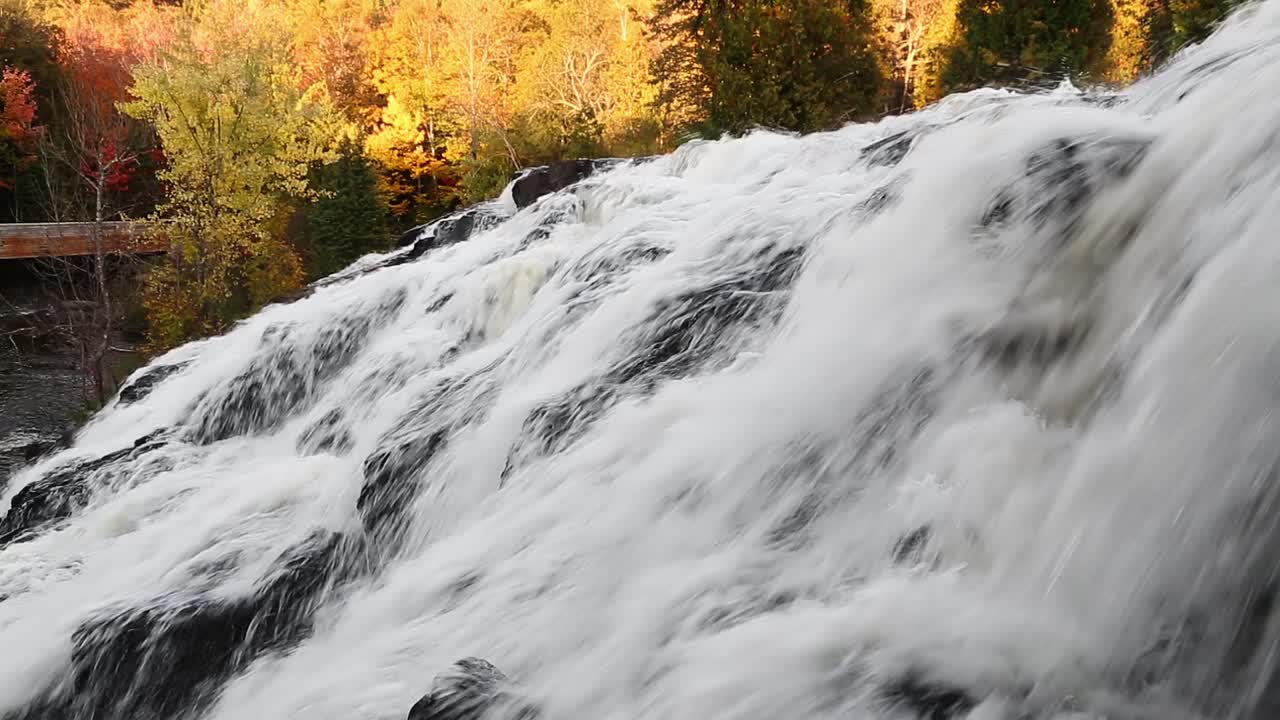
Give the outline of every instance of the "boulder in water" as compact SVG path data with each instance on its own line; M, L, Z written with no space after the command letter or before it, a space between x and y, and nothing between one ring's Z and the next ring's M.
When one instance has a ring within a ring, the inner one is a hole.
M0 521L0 548L12 542L30 537L55 522L67 518L85 506L89 498L88 477L96 471L151 451L163 444L157 433L141 438L131 447L88 460L75 460L22 488L13 498L8 511Z
M493 226L501 218L494 213L491 204L481 204L454 213L431 223L414 227L400 235L395 244L397 248L410 247L408 251L387 262L388 266L406 263L419 258L431 249L452 245L467 239L476 232ZM567 188L600 170L616 165L620 161L610 159L600 160L580 159L555 163L526 170L513 181L511 186L512 198L517 208L525 208L544 196Z
M895 166L905 157L910 150L916 138L912 132L906 131L899 131L866 146L860 151L860 158L872 166Z
M533 720L540 715L536 706L518 699L511 691L511 684L506 675L489 662L478 658L467 658L458 662L447 672L436 678L432 690L410 708L407 720L484 720L494 709L505 708L503 716L521 720Z
M82 474L74 467L65 472L57 473L23 488L14 496L9 511L0 522L0 547L13 541L26 538L52 522L63 519L71 515L85 504L87 493Z
M181 362L167 365L155 365L144 370L128 382L120 389L117 400L118 404L125 405L137 402L148 396L157 385L186 367L188 362Z
M426 254L429 250L458 243L467 239L474 233L494 226L502 217L484 205L479 205L455 213L428 224L415 227L402 234L395 243L397 247L411 246L408 251L396 256L385 264L388 266L403 264L414 260Z
M477 221L484 213L482 207L471 207L428 224L415 227L402 234L396 242L396 247L415 246L409 255L419 256L427 249L456 243L466 239L477 225Z
M531 169L514 181L511 187L512 198L518 208L527 207L543 196L562 190L588 177L600 168L612 164L607 161L579 159L554 163L550 165Z
M340 571L339 555L343 550L343 536L321 530L283 554L271 575L256 586L248 596L236 598L202 598L179 603L167 602L165 598L153 605L107 611L82 623L73 636L70 672L65 680L18 712L0 716L7 720L50 720L94 717L100 720L134 720L189 717L212 701L227 678L264 653L285 650L310 634L316 601Z

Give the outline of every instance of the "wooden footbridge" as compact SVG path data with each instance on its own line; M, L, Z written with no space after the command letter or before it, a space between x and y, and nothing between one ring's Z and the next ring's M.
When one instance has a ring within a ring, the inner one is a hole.
M96 255L98 250L94 235L94 223L38 223L0 224L0 261L53 257L66 257ZM105 222L100 224L101 251L105 254L157 254L166 252L169 247L168 241L154 224L139 222Z

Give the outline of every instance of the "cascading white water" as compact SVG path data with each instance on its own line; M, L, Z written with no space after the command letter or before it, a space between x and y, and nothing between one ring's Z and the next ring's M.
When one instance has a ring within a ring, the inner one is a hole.
M296 303L270 307L224 336L181 347L138 374L152 383L98 414L69 449L15 475L0 507L0 718L402 719L438 673L468 655L493 661L545 718L643 719L884 718L1272 718L1280 704L1273 677L1280 419L1280 2L1239 13L1210 40L1122 94L970 92L913 115L802 137L760 132L609 169L517 213L509 195L486 210L502 220L406 263L406 251L366 259Z

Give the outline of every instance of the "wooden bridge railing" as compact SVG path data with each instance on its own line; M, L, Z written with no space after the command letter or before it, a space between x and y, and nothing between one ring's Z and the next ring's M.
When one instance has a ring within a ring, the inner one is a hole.
M62 257L94 255L93 223L24 223L20 224L0 224L0 260L14 260L44 257ZM109 254L156 254L168 251L168 240L153 224L140 222L104 222L102 226L102 251Z

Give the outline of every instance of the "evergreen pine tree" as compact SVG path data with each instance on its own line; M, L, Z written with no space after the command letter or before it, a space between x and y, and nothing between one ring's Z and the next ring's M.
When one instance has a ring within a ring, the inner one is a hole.
M1241 0L1170 0L1167 4L1168 21L1165 26L1167 36L1159 38L1162 50L1168 55L1187 44L1200 42L1207 37L1224 17L1241 4Z
M874 110L883 77L873 42L873 21L866 0L713 0L704 3L691 0L668 0L660 5L655 29L668 45L657 61L654 73L669 83L664 98L668 103L686 103L701 109L706 130L712 133L741 131L760 126L806 131L829 128Z
M370 163L353 143L347 143L342 149L338 160L313 170L312 187L321 193L304 210L305 234L311 249L308 265L309 275L319 277L339 270L364 254L387 250L390 240L386 219L386 209L378 190L377 177Z
M1099 35L1108 32L1109 23L1100 21L1100 17L1110 18L1111 6L1106 0L960 0L957 10L959 33L953 45L945 51L941 77L943 87L949 91L966 89L990 83L1001 84L1050 81L1082 71L1086 66L1091 50L1106 43Z

